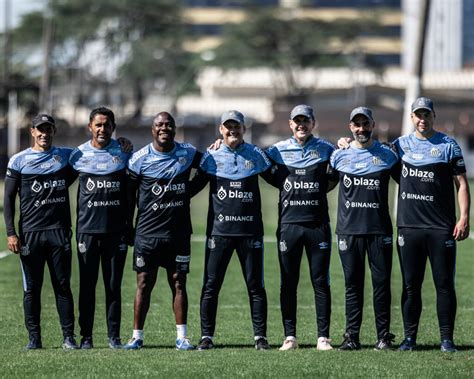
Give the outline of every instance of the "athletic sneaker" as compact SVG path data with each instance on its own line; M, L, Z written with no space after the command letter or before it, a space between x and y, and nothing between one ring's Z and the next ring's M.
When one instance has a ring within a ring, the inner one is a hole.
M122 348L128 350L137 350L142 348L143 346L143 340L141 339L136 338L132 337L127 343L128 344L123 345Z
M390 350L393 348L392 344L396 336L392 334L392 333L386 332L383 337L378 340L375 345L374 350L380 351L385 350Z
M258 350L266 350L270 349L270 347L266 338L267 337L259 337L255 342L255 349Z
M29 342L25 348L26 350L30 350L41 349L42 347L41 337L30 337Z
M416 340L413 338L412 338L409 337L404 339L399 348L400 351L411 351L415 348L416 344Z
M287 339L289 338L285 339L282 345L279 349L281 351L283 351L294 350L298 348L298 344L296 339Z
M317 346L317 350L324 351L332 350L333 348L330 343L331 341L332 340L325 337L319 337L318 339Z
M79 349L79 347L76 342L73 336L68 336L64 338L62 345L63 350L74 350Z
M452 353L457 352L456 346L452 340L445 340L441 341L441 351L443 352Z
M177 351L178 350L185 351L189 350L193 350L194 348L190 341L187 337L183 337L185 338L180 338L176 339L175 346Z
M82 337L80 344L80 348L83 349L92 349L93 347L93 342L92 337Z
M201 339L197 347L197 350L201 351L213 349L215 347L211 338L206 337Z
M109 348L114 349L122 349L123 347L120 337L110 337L108 340Z
M339 350L349 351L356 350L360 350L361 346L359 340L350 334L346 332L343 336L344 340L339 348Z

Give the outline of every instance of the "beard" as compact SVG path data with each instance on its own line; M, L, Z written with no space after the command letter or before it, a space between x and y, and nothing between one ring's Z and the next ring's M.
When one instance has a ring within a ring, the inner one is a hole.
M353 136L356 141L363 144L368 142L372 135L372 132L370 131L364 131L360 134L355 134L354 132Z

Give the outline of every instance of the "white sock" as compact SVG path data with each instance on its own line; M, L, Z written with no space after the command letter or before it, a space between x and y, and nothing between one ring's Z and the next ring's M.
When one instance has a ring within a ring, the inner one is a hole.
M255 336L254 339L256 341L261 338L267 339L266 338L265 336Z
M138 330L134 329L133 331L132 338L139 339L143 340L144 335L144 331L142 330Z
M213 340L213 336L202 336L201 339L203 339L207 338L211 339L211 342Z
M176 325L177 337L179 339L181 339L187 336L187 324L182 324L180 325Z
M296 339L296 337L294 336L286 336L285 338L286 340L295 341Z

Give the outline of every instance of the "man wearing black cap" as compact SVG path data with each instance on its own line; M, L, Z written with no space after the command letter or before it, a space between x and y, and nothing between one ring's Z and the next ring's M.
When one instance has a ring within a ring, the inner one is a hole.
M318 339L317 350L331 350L329 334L331 307L331 299L329 277L329 270L331 246L331 232L329 224L328 205L326 192L336 185L337 181L331 179L327 172L331 155L335 147L326 140L315 137L312 133L315 127L315 119L312 107L302 104L293 108L290 115L289 124L294 136L270 147L266 152L273 164L273 185L279 189L279 223L277 234L281 277L280 300L285 339L280 349L283 351L296 349L298 345L296 339L297 288L299 282L300 268L304 247L309 263L311 280L314 292L317 316Z
M270 173L271 163L260 148L244 142L245 125L244 116L238 111L227 111L222 115L219 129L224 141L218 149L209 151L202 158L196 180L201 181L201 188L208 182L210 183L207 229L207 245L205 255L204 281L201 296L201 328L202 336L197 350L208 350L214 347L213 339L215 328L218 297L225 275L226 270L234 250L236 250L247 286L250 301L256 350L265 350L269 348L266 337L267 317L267 301L263 273L263 229L260 194L257 176L261 175L267 180Z
M30 130L34 146L18 153L9 160L5 181L4 202L4 215L8 239L8 247L14 254L20 254L21 266L23 275L25 324L29 334L27 349L37 349L42 348L40 321L41 303L41 290L43 282L44 266L48 265L64 339L62 345L63 349L78 349L74 337L74 306L70 286L71 264L71 226L68 187L76 177L68 163L71 149L54 147L52 143L56 131L55 120L48 114L39 114L33 120ZM18 193L20 197L20 210L19 233L17 234L14 224L15 208L15 200Z
M362 319L364 300L365 257L367 253L373 284L373 300L377 335L376 350L390 349L395 335L390 333L391 284L392 252L392 225L389 213L388 194L390 175L398 180L399 166L398 155L385 145L372 138L375 123L371 109L365 107L357 107L351 112L349 127L354 139L348 148L335 150L331 157L331 165L335 173L339 173L339 191L336 233L338 237L338 247L345 278L346 320L346 329L340 350L360 350L359 335Z
M395 142L402 164L399 189L397 222L398 230L398 249L403 279L402 308L405 338L400 347L403 352L415 349L419 322L422 308L421 291L427 258L430 261L437 295L437 310L441 340L441 352L456 352L453 337L456 308L455 278L456 242L466 239L469 234L469 219L470 197L465 165L461 149L455 140L442 133L436 131L433 127L436 116L432 100L421 96L412 103L411 119L415 128L415 132L398 138ZM460 216L456 222L455 189L457 193Z
M70 164L79 175L77 206L77 231L76 235L80 278L79 303L79 323L81 330L81 349L89 349L93 347L92 337L95 308L95 293L99 270L101 264L105 291L106 311L109 347L113 349L121 348L120 334L121 314L121 285L127 250L126 237L128 230L126 219L127 210L126 185L126 169L128 160L131 154L123 151L119 142L111 137L116 127L114 114L110 109L102 107L91 110L88 127L92 138L74 150L70 157Z

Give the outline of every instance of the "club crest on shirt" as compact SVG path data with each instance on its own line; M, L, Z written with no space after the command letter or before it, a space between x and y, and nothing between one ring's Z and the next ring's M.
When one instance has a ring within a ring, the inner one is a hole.
M375 165L380 165L382 163L380 157L376 156L375 155L372 159L372 164Z
M441 156L441 153L439 149L435 147L433 147L430 151L431 158L432 157L437 158Z
M340 251L344 251L347 250L347 241L344 239L340 239L338 242L338 246Z
M121 160L119 156L113 156L112 158L112 162L113 164L117 164L121 163Z
M250 170L252 170L254 166L253 162L252 162L248 160L247 159L244 163L244 165L245 169Z
M187 163L187 159L184 157L180 157L178 160L179 164L183 166Z
M53 159L55 162L59 162L58 163L62 161L62 160L61 156L57 155L53 155Z
M320 158L320 153L316 150L311 150L309 153L310 157L315 159Z

